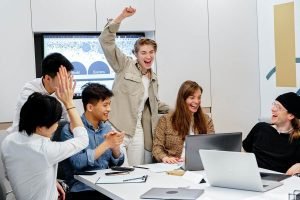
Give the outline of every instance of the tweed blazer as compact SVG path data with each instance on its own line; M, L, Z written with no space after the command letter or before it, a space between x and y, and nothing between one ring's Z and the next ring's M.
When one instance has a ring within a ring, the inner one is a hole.
M164 115L160 118L156 128L155 137L154 137L152 153L155 159L159 162L161 162L164 157L169 156L176 157L180 158L183 150L184 141L177 131L174 130L172 126L171 119L171 114L166 114L168 115ZM208 133L214 133L214 127L212 119L206 114L205 115L207 122Z

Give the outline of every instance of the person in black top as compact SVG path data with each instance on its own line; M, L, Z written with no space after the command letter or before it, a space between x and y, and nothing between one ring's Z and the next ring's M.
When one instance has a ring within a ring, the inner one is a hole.
M257 161L259 167L292 175L300 172L300 121L299 123L300 115L300 96L293 92L289 92L278 96L272 106L272 125L264 122L257 123L252 129L246 138L243 142L243 147L246 152L251 152L255 154Z

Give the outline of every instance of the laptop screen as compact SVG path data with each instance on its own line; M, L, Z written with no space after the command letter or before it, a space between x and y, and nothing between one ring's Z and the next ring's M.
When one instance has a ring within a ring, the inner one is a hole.
M232 151L240 152L241 150L242 138L242 133L240 132L234 132L230 133L222 133L210 134L190 135L186 136L185 143L186 141L185 148L185 170L194 171L204 170L203 165L201 159L199 155L199 149L213 150Z

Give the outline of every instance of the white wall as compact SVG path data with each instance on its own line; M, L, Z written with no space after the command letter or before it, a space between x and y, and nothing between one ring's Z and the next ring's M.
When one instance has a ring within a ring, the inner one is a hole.
M126 6L131 6L137 9L136 14L129 19L131 20L125 20L123 21L119 31L130 31L134 32L143 31L155 31L154 8L154 0L141 1L139 0L96 0L97 6L96 4L97 14L97 27L98 31L102 31L103 28L107 22L107 19L116 17Z
M14 110L19 92L24 83L34 78L35 74L34 48L32 31L31 30L31 24L30 1L28 0L17 1L9 0L1 0L0 13L0 22L1 26L0 33L0 67L1 71L0 76L0 97L1 101L0 106L0 122L7 122L12 121Z
M294 18L295 22L295 35L296 57L300 58L300 28L299 24L300 20L300 1L286 0L264 0L262 1L258 1L257 9L258 11L258 21L259 33L258 31L259 39L259 60L260 74L261 108L261 117L266 118L270 118L271 114L271 105L275 98L280 94L291 91L295 92L300 91L300 63L296 63L296 77L297 83L296 87L276 87L276 71L268 80L266 77L269 72L275 67L275 47L274 24L274 5L282 4L292 2L294 2L295 10L294 8L295 14Z
M96 19L95 4L95 0L50 0L31 0L32 16L32 28L34 32L85 32L96 31Z
M203 87L204 91L202 99L202 106L207 107L211 107L210 78L208 31L207 0L190 0L183 3L182 0L165 0L161 1L157 0L155 4L156 36L156 40L158 44L157 63L157 70L159 78L159 91L160 97L174 108L178 90L181 84L186 80L191 80L195 81Z
M257 18L256 7L256 1L250 0L232 0L228 1L208 0L209 24L210 56L211 73L212 105L212 116L217 130L224 131L241 131L246 135L259 119L260 106L259 81L258 54Z
M241 1L237 0L192 0L186 1L172 0L152 0L147 2L123 0L91 0L84 2L89 4L84 8L84 12L92 12L91 4L95 5L95 13L90 13L85 16L74 16L79 24L69 23L74 18L64 15L78 15L73 11L83 6L82 1L58 0L53 1L43 0L31 0L34 5L30 5L30 1L1 0L0 18L3 22L1 30L1 77L0 82L1 86L0 122L11 121L18 94L23 84L35 77L33 39L30 7L33 11L33 28L37 31L87 31L102 30L102 26L107 18L113 17L121 11L121 4L127 3L138 8L139 17L134 17L120 27L124 31L131 31L136 30L147 31L155 29L155 37L158 42L157 66L160 88L160 99L174 106L175 100L179 86L184 80L189 79L197 81L204 89L203 106L212 108L212 115L217 131L239 131L248 132L257 120L259 113L259 86L257 34L256 1L252 0ZM55 10L47 7L51 6L62 6L67 8L61 8L56 12L61 12L65 9L66 14L58 13L58 18L53 17ZM104 21L98 17L107 15ZM94 26L94 15L96 18L96 25ZM93 19L86 24L84 20L89 20ZM42 3L47 3L46 9ZM17 68L18 73L14 73Z

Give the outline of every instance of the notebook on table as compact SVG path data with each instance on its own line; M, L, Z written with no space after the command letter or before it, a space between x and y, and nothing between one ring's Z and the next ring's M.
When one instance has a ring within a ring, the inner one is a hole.
M259 170L254 153L236 152L221 151L211 150L199 150L205 171L206 177L210 185L213 186L229 188L262 192L270 190L282 185L282 183L277 181L272 181L262 180L259 171Z
M183 165L184 170L195 171L203 170L204 169L199 154L199 149L217 150L230 151L241 151L242 139L242 133L240 132L234 132L232 133L223 133L209 134L191 135L187 135L185 139L185 160L184 167Z
M165 199L184 200L194 200L198 198L204 191L205 190L200 189L196 189L178 188L152 188L140 196L141 199Z

